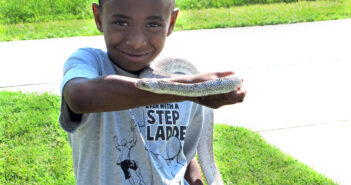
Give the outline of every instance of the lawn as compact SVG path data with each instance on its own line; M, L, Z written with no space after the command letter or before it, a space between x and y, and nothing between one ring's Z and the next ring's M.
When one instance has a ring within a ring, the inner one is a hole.
M65 132L60 127L58 121L60 101L60 97L46 93L39 95L35 93L29 93L0 91L0 184L74 184L74 176L72 164L71 151ZM299 184L303 185L310 184L336 184L331 180L316 172L304 164L299 162L290 156L283 153L277 148L266 143L260 135L247 129L239 127L232 127L224 125L215 125L214 132L214 151L219 168L226 184L255 184L259 185L284 184Z
M98 0L47 0L43 1L33 0L10 0L12 1L4 0L0 0L0 24L34 23L41 22L48 22L57 20L61 20L82 19L92 18L91 6L93 2L98 2ZM298 0L176 0L176 7L185 10L201 9L216 8L227 8L235 6L249 5L256 4L268 4L284 2L285 3L298 2Z
M292 23L305 22L351 18L351 0L329 0L301 1L289 3L274 1L276 3L254 4L248 2L244 5L226 7L226 0L222 0L221 8L212 8L216 5L199 5L200 9L186 9L180 11L175 30L178 31L182 30L205 29L229 27L236 27ZM12 18L6 22L0 22L0 41L28 40L31 39L57 38L63 37L86 36L98 35L100 34L97 30L88 5L80 8L89 10L74 15L62 13L57 16L49 15L18 19ZM1 14L5 21L5 14ZM0 8L4 9L3 5L0 4ZM197 1L201 3L206 1Z

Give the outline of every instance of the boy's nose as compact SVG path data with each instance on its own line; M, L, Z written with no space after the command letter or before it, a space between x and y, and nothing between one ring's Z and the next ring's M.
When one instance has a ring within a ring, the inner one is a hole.
M130 34L128 39L126 43L129 47L131 47L136 50L146 46L147 44L147 43L144 33L140 31L134 31L134 32Z

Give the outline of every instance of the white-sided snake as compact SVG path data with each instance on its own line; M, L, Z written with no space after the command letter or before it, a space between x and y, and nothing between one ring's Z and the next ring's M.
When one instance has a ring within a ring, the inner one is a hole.
M145 70L140 74L141 79L137 83L138 88L155 93L166 94L171 94L185 96L190 96L194 97L199 96L203 96L226 93L237 90L241 85L242 82L240 78L234 75L200 83L190 84L175 83L166 80L172 74L184 74L186 75L199 73L195 66L185 60L170 58L165 58L155 62L152 67ZM211 108L205 107L203 131L197 149L199 162L207 182L210 185L222 185L223 183L220 173L215 162L213 151L213 111Z

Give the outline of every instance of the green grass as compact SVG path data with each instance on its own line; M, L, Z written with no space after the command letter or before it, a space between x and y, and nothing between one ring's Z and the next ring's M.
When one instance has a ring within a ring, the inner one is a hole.
M302 1L295 3L288 3L266 4L254 5L226 8L195 10L185 10L180 12L175 29L177 31L182 30L203 29L248 26L266 25L315 21L340 19L347 18L351 18L351 0L332 0L330 1L317 1L313 2L307 1ZM97 30L93 19L75 20L32 23L0 25L0 41L7 41L51 38L82 36L91 36L100 34Z
M268 25L292 23L305 22L340 19L345 18L351 18L351 1L328 1L306 2L302 1L297 3L283 3L275 4L255 5L236 7L232 7L228 9L215 9L199 10L194 13L191 11L184 11L181 15L182 17L177 21L177 28L187 30L191 29L236 27L249 26Z
M72 169L71 153L66 135L57 122L60 98L59 97L47 94L40 95L8 92L4 91L0 93L0 184L72 184L74 177Z
M176 6L181 9L185 10L194 9L199 9L218 8L226 8L236 6L248 5L259 4L264 4L281 3L285 3L298 2L298 0L176 0ZM309 0L312 1L314 0Z
M214 134L214 151L217 163L223 177L225 184L240 184L261 185L265 184L270 185L274 184L278 185L287 184L291 184L312 185L321 184L325 185L330 184L335 184L332 180L328 179L314 171L306 165L297 161L290 156L283 153L278 149L266 143L260 135L247 129L239 127L232 127L225 125L215 125Z
M83 19L92 18L91 11L91 4L95 0L0 0L0 24L12 24L19 23L40 22L44 22L56 20L79 19Z
M57 20L61 20L82 19L92 18L91 9L91 4L94 2L98 2L98 0L40 0L42 1L34 0L9 0L0 0L0 24L13 24L22 23L45 22ZM241 5L256 4L260 3L261 4L285 2L296 2L299 0L176 0L176 6L181 9L199 9L216 8L236 6Z
M41 95L30 93L0 91L0 184L74 184L74 177L72 165L71 151L65 133L60 127L57 120L59 115L60 97L46 93ZM303 185L308 184L335 184L329 179L317 173L307 166L284 154L281 151L265 142L260 135L244 128L221 125L215 125L214 148L216 159L224 180L226 184L256 184L260 185L283 184L299 184Z
M88 36L99 35L100 33L96 28L95 23L93 19L87 20L78 20L60 21L48 22L30 23L18 24L6 25L0 26L0 41L6 41L25 40L35 39L58 38L79 36Z

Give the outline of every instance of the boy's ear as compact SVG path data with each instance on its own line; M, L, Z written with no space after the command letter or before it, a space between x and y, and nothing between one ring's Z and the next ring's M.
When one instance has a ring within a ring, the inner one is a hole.
M95 3L93 3L92 6L93 11L94 15L95 22L98 30L101 32L103 32L102 21L101 16L102 18L102 15L99 5Z
M179 10L178 8L177 8L173 10L171 14L170 23L167 35L168 36L171 34L174 28L178 14Z

